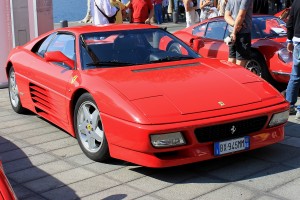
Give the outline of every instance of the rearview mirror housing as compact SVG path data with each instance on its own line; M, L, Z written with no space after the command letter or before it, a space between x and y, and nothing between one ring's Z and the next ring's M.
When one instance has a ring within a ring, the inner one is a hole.
M190 46L194 51L198 53L199 49L203 47L204 47L204 43L202 39L200 38L192 38L190 42Z
M60 51L54 51L50 52L46 52L44 56L45 60L48 62L60 62L65 64L71 68L72 70L75 69L75 62L71 59L69 58Z

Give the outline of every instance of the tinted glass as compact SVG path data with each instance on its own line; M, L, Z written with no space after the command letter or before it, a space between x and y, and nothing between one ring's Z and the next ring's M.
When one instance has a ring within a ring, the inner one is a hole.
M41 44L36 53L38 53L36 54L42 57L44 57L44 55L49 44L53 38L56 33L52 33L54 34L49 35Z
M58 34L52 41L47 50L47 52L56 51L60 51L69 58L73 60L75 60L75 39L73 35L65 34Z
M177 60L192 59L199 57L190 47L163 29L141 29L139 30L113 31L109 32L102 32L85 34L81 36L81 57L83 65L83 68L108 67L114 67L136 65L163 62L168 62Z
M222 40L224 39L225 31L227 27L227 23L224 21L216 21L218 22L214 22L208 23L208 25L206 31L205 38L215 39L218 40Z
M251 33L252 39L261 38L266 38L285 37L286 35L286 26L284 22L278 18L272 16L268 16L266 17L257 17L253 18L252 22L252 31Z
M205 33L207 23L206 25L206 23L195 27L194 28L192 32L192 34L196 36L203 37Z

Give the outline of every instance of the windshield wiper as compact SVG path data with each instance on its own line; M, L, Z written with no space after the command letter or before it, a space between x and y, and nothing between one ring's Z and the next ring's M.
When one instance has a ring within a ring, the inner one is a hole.
M94 62L86 64L88 66L131 66L135 64L133 63L122 62L114 61L96 61L98 62Z
M188 56L177 56L173 57L173 56L171 57L166 57L151 61L149 62L151 63L166 62L175 61L189 59L194 59L194 57Z

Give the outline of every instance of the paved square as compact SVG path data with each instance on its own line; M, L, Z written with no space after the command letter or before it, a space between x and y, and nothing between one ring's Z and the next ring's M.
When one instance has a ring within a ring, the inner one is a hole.
M154 169L142 167L119 160L113 160L108 163L98 163L88 159L81 151L76 140L65 132L37 116L33 114L21 115L17 114L12 110L9 102L7 89L0 89L0 157L7 175L19 199L84 199L88 200L97 199L115 200L127 199L152 200L159 199L181 200L194 199L219 199L223 200L230 199L257 199L261 200L282 199L298 200L300 196L300 122L295 120L291 116L285 128L286 136L284 142L253 151L204 162L164 169ZM170 32L176 28L170 26Z

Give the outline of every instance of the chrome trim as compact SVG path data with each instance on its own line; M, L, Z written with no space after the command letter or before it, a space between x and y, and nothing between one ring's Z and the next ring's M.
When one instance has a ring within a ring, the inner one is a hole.
M272 71L273 74L279 75L290 76L290 73L283 72L277 71Z

